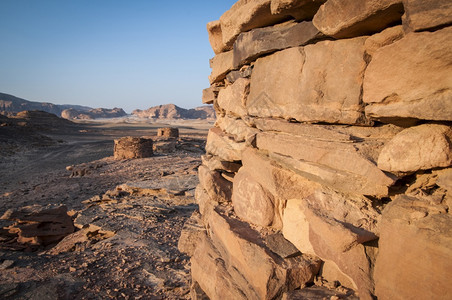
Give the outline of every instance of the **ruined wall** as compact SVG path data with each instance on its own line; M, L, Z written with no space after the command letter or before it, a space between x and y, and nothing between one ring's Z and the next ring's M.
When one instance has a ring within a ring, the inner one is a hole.
M200 184L195 193L201 215L194 215L184 235L191 229L191 247L180 247L192 256L192 297L218 299L296 299L314 292L324 295L350 295L352 290L363 299L452 299L452 219L450 213L452 202L452 69L452 2L445 0L240 0L218 20L208 24L209 38L216 55L211 61L210 88L203 91L203 103L214 103L218 120L209 133L203 164L199 169ZM314 283L322 288L309 287Z

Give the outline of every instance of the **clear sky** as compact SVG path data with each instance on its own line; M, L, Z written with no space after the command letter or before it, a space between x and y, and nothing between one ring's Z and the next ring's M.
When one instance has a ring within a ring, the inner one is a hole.
M208 77L210 70L208 61L214 54L210 47L205 23L218 19L236 0L169 1L137 0L0 0L0 92L11 94L28 100L61 104L74 104L105 108L121 107L130 113L134 108L144 109L159 104L172 103L187 108L201 105L202 89L209 86Z

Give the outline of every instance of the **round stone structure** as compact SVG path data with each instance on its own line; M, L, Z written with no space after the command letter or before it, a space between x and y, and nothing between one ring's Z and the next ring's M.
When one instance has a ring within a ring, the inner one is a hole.
M158 128L157 132L157 136L160 137L178 138L179 136L179 129L174 127L167 127L165 128Z
M134 137L125 137L114 140L114 157L116 160L127 159L141 158L150 157L153 155L153 140L144 138Z

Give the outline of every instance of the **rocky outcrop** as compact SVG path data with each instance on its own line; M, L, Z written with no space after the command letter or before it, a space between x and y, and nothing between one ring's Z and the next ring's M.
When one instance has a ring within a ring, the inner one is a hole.
M85 120L103 118L111 118L122 117L127 115L123 109L119 108L115 108L111 109L101 108L91 109L87 111L81 111L76 109L70 108L71 109L66 109L61 112L61 117L68 119L78 119Z
M215 113L214 109L210 106L202 106L191 109L185 109L177 106L173 104L166 104L152 107L146 110L142 110L136 109L131 114L141 118L158 119L215 119Z
M357 299L450 299L452 291L448 280L452 261L451 205L452 151L451 55L450 48L452 6L446 1L392 0L337 1L240 0L218 20L208 24L209 39L216 55L211 61L211 86L203 91L203 102L213 104L218 120L209 132L195 196L199 207L196 231L189 225L182 235L192 262L192 299L233 299ZM192 235L196 243L186 241Z

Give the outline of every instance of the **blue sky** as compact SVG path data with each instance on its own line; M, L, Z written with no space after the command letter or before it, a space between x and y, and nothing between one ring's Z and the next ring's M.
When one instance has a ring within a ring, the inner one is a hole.
M122 107L129 113L135 108L143 109L160 104L171 103L188 108L201 105L202 89L210 86L207 77L210 73L209 60L214 54L210 47L205 23L217 19L237 1L233 0L187 1L122 0L0 0L0 92L11 94L28 100L66 104L76 104L94 107Z

